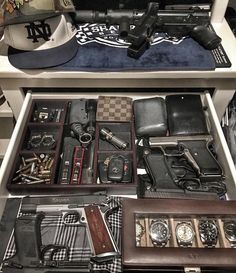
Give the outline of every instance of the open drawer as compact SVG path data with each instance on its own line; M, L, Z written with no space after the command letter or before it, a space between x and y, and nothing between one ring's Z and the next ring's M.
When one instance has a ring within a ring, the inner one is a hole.
M113 92L100 93L94 92L86 92L86 88L83 92L71 93L27 93L23 106L8 148L2 164L0 176L0 217L2 217L6 200L10 198L28 196L38 198L38 196L51 195L57 196L66 194L67 200L73 199L74 194L87 194L106 191L107 194L129 196L137 199L136 193L139 171L136 160L137 153L136 148L137 141L135 124L133 118L128 122L121 121L117 122L96 120L96 124L93 139L94 143L93 148L93 167L92 171L93 175L91 180L81 180L79 184L69 183L60 183L61 172L60 166L64 154L70 149L64 148L65 137L69 137L70 133L70 125L68 128L68 115L72 102L79 101L84 104L84 100L94 101L98 101L100 97L111 97L131 98L133 102L139 100L160 97L166 100L166 96L173 95L173 93L161 92L139 92L125 92L121 93ZM234 165L217 117L209 92L195 93L200 95L201 100L208 125L209 132L214 140L214 150L217 155L217 159L223 171L224 179L227 189L225 199L230 200L236 200L236 178ZM128 160L131 164L132 172L132 176L131 180L115 183L103 183L100 176L99 163L104 163L108 157L112 157L117 156L117 153ZM48 183L39 184L35 183L30 184L16 183L20 181L16 179L19 169L25 168L24 164L29 164L32 169L32 162L36 162L35 159L42 161L49 161L48 165L51 166L52 175L47 181ZM138 199L140 205L153 201L159 208L158 201L168 207L167 214L171 215L172 208L169 204L181 202L185 204L194 203L195 213L197 209L196 204L201 204L201 201L179 200L174 201L166 200L151 200ZM117 137L123 141L119 142L115 142L115 145L125 145L125 149L119 149L110 143L100 138L100 132L109 133L109 129ZM204 200L205 204L217 204L216 208L220 208L223 212L223 202L227 203L226 207L230 207L231 201L211 200ZM50 116L47 111L47 106L53 106L55 110L53 116ZM140 268L134 266L126 267L123 259L124 270L140 270ZM127 240L134 248L134 242L131 242L132 236L135 237L134 227L131 231L133 235ZM128 216L128 220L134 224L134 219ZM86 157L86 154L80 154L77 158ZM173 243L176 249L172 252L178 252L177 245ZM155 264L150 270L158 269ZM188 249L181 249L182 252L187 253ZM200 267L202 261L198 261L197 267ZM189 94L185 92L180 95L182 96ZM183 263L184 269L189 266ZM72 151L80 152L79 148ZM159 251L156 247L155 254ZM206 249L207 254L211 249ZM179 268L183 268L181 262ZM11 215L12 219L17 216ZM202 247L201 253L205 251ZM57 202L61 202L59 197ZM190 218L191 210L188 215ZM82 140L86 142L87 138ZM213 263L210 267L214 267Z
M134 126L134 122L131 117L130 122L109 122L97 121L94 135L93 162L95 165L92 170L93 176L91 180L80 181L80 183L61 183L59 176L64 177L61 173L60 163L62 159L64 138L70 135L70 131L67 126L70 103L76 100L87 100L92 101L97 100L99 96L110 96L129 97L134 101L140 99L155 97L159 96L164 98L171 93L145 92L132 93L128 92L118 93L107 92L103 94L83 91L84 92L68 93L27 93L24 103L1 168L1 182L0 189L1 197L1 202L4 203L4 199L10 196L30 194L31 195L45 194L90 193L98 191L105 191L109 194L136 194L137 180L136 154L135 143L136 139ZM236 177L233 163L225 140L209 93L201 93L201 98L210 127L210 133L213 137L214 141L214 148L225 178L225 183L227 187L227 199L235 199L236 195ZM119 154L127 160L132 172L132 178L126 183L103 183L98 179L99 175L99 162L105 163L107 157L115 155ZM47 178L47 169L45 172L45 183L36 183L39 179L32 183L26 185L20 181L20 183L16 183L20 168L23 168L22 164L33 166L31 160L42 157L41 161L48 161L51 168L51 176ZM126 149L118 149L106 141L102 141L99 137L99 133L101 129L109 127L113 134L124 142L129 144ZM47 112L47 108L53 106L54 114L52 118ZM82 152L80 152L78 157L83 157ZM46 124L43 119L47 119ZM46 145L42 144L45 140Z

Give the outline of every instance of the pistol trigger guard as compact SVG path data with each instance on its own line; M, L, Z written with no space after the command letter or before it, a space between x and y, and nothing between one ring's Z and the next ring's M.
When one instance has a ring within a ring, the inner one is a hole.
M201 184L200 180L195 178L190 178L192 179L183 179L179 180L179 181L178 185L183 189L185 189L191 191L199 191L200 187L201 189Z
M80 216L81 216L79 212L75 211L72 211L68 212L63 212L62 218L63 222L63 224L64 224L68 226L77 225L75 224L80 223ZM75 216L75 220L71 223L66 222L66 218L69 216L71 215Z
M50 260L53 260L53 257L55 253L63 249L67 250L66 251L65 254L65 258L64 260L68 261L69 259L69 247L67 246L56 246L52 251L50 255Z

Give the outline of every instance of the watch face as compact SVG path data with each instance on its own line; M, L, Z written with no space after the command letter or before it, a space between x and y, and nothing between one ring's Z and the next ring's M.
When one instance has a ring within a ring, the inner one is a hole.
M228 239L228 240L232 241L236 241L236 222L226 222L224 225L224 230L225 234Z
M200 222L199 226L199 230L200 236L202 242L208 244L216 243L218 235L218 229L216 225L213 221L205 220L207 221L204 221Z
M138 222L136 222L136 237L141 237L142 236L144 231L144 227Z
M187 223L181 223L177 225L176 230L176 236L179 242L187 244L192 243L192 242L194 238L194 231L191 225Z
M163 221L159 220L155 221L150 225L150 227L149 231L151 239L155 242L161 242L159 243L166 242L167 242L169 238L170 233L169 232L169 228L167 223Z

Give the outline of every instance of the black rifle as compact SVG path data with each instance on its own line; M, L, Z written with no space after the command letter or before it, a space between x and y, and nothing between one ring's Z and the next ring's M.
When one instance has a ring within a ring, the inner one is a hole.
M107 10L106 12L102 12L89 10L79 10L74 14L72 15L75 22L78 23L104 23L108 25L119 25L119 35L130 44L127 55L130 57L137 59L149 48L152 37L156 32L164 32L172 39L179 39L186 36L189 36L195 40L205 48L211 50L217 48L221 42L221 38L213 31L208 28L210 25L210 19L209 12L203 9L197 8L185 10L159 10L159 4L154 2L150 2L146 11L132 10ZM130 28L133 24L134 28Z

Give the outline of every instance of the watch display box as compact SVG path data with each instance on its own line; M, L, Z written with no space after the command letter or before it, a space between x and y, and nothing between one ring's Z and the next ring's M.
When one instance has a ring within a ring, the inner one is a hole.
M141 199L135 200L126 198L123 202L123 237L122 235L123 263L124 269L128 271L136 269L141 270L160 270L175 269L181 271L187 267L194 268L200 268L201 272L214 269L218 272L227 272L233 268L236 270L236 201L209 201L183 200L171 199L161 200Z

